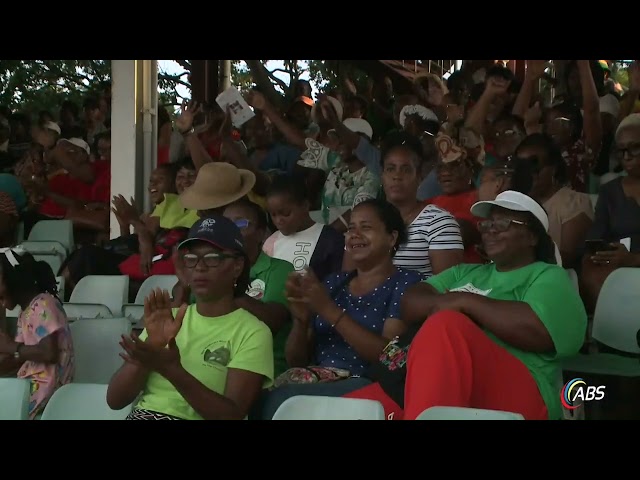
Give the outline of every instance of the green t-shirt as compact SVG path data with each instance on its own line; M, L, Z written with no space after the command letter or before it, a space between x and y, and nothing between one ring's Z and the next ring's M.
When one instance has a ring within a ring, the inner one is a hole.
M288 302L285 293L285 285L289 274L294 271L294 267L290 262L269 256L263 252L261 252L256 262L252 267L250 271L250 278L251 282L247 294L252 297L266 303L272 302L282 304L288 309ZM287 365L285 357L285 347L287 338L292 326L290 321L273 337L273 350L275 377L287 370Z
M252 267L250 271L250 285L246 293L251 297L266 303L272 302L282 304L288 309L288 302L285 295L285 285L289 274L295 270L291 263L281 259L273 258L262 252L261 252L256 262ZM274 368L276 377L288 369L285 356L285 347L287 338L292 326L291 321L277 333L273 339L273 355L275 364ZM195 303L195 298L192 293L190 300L190 304Z
M187 310L182 326L176 338L176 342L180 352L182 366L209 389L223 396L225 390L228 368L244 370L265 376L264 389L273 384L273 360L272 333L266 325L244 309L238 309L224 316L212 318L203 317L198 313L195 305L190 305ZM159 374L151 372L136 408L146 409L188 420L201 420L202 418L185 400L169 381ZM144 340L148 336L145 329L139 337Z
M525 267L509 272L498 272L493 264L481 265L461 264L432 277L425 281L442 293L448 290L466 291L483 295L491 299L524 302L530 306L547 329L554 343L556 352L551 354L543 354L522 351L505 343L489 332L485 332L497 343L502 346L526 365L536 382L549 412L549 419L558 419L562 418L558 380L559 360L577 354L583 344L587 326L587 316L583 304L568 275L562 267L541 262L536 262Z

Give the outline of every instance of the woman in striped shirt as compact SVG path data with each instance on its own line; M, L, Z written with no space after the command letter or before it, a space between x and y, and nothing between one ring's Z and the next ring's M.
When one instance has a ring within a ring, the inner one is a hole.
M394 258L394 264L399 267L417 271L427 278L462 262L464 249L460 228L454 217L448 212L434 205L428 204L417 200L417 191L422 179L423 149L419 140L411 135L401 133L388 140L382 152L383 169L382 182L386 199L401 212L408 230L408 241L400 246Z

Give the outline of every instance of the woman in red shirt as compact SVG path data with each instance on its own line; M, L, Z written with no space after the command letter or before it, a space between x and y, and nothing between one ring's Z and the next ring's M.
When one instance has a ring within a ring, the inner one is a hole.
M56 172L55 176L50 174L46 183L35 182L29 186L36 190L36 196L43 199L33 212L25 217L25 231L27 235L33 225L39 220L68 218L68 214L74 210L83 210L92 201L92 185L96 178L96 173L93 165L89 160L89 145L80 138L75 137L61 140L45 157L45 161L49 164L47 170Z
M440 159L437 165L437 178L444 194L429 199L425 203L435 205L451 213L459 223L465 248L464 263L482 263L482 259L475 249L480 240L480 236L476 226L477 220L470 212L471 207L477 200L477 192L473 183L473 169L464 149L456 145L450 137L440 134L436 140L436 145L440 153Z

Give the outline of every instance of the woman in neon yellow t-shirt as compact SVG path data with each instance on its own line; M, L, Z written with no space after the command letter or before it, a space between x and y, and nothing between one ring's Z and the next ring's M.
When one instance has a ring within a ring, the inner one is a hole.
M179 247L178 261L183 263L185 276L196 299L195 304L171 310L169 292L154 291L145 301L145 329L139 337L122 338L125 363L112 379L108 388L107 403L114 409L122 409L139 398L128 419L155 420L244 419L263 388L272 385L274 364L271 332L267 326L246 310L237 307L235 297L246 292L250 265L246 258L240 230L231 220L221 216L211 216L201 220L190 230L188 238Z

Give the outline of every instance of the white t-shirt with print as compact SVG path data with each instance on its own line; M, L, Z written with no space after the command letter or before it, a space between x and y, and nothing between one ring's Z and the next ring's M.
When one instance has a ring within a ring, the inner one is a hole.
M263 246L263 251L272 257L284 260L291 263L296 271L301 270L309 266L324 226L320 223L316 223L307 229L288 236L283 235L281 232L277 231L266 240Z

